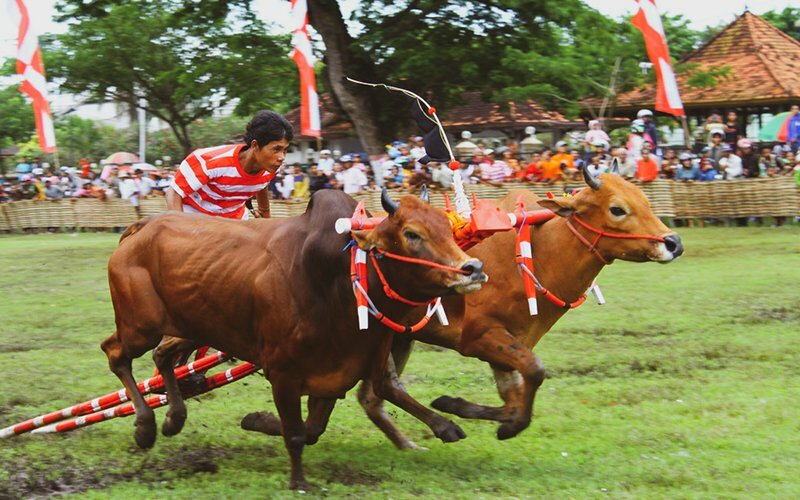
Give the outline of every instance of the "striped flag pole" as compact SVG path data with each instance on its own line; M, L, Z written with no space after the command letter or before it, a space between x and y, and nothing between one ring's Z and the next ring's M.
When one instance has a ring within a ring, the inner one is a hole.
M56 141L52 117L48 101L48 95L41 54L36 33L32 25L26 0L6 0L12 22L18 26L16 71L24 78L19 90L32 100L39 144L44 153L56 153Z
M319 110L319 98L317 93L316 78L314 70L315 59L313 53L307 27L308 25L307 0L291 0L292 35L294 48L290 54L290 58L297 64L300 78L301 94L301 135L321 138L321 126Z
M125 388L61 410L32 418L0 430L0 438L5 438L28 432L46 425L63 420L70 417L85 415L111 408L130 399ZM202 372L219 364L230 358L220 351L185 365L176 368L175 373L176 379L180 380L195 372ZM163 387L163 377L159 375L136 384L141 394L147 394L156 389Z
M66 432L116 418L129 416L136 413L132 402L63 422L59 422L33 430L31 434L48 433L57 433ZM243 363L233 368L206 378L204 387L198 395L239 380L256 372L258 368L251 363ZM154 409L168 405L168 399L166 395L154 395L144 399L149 407Z

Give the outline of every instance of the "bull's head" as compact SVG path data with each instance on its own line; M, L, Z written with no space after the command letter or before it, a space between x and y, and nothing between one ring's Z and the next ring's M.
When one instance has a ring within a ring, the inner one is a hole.
M645 195L633 184L614 174L604 174L595 178L584 168L584 177L589 188L582 189L573 196L538 200L539 205L550 210L563 217L569 217L576 214L584 221L595 228L612 233L653 236L663 238L664 242L645 239L629 239L601 238L597 245L597 249L607 260L616 259L632 261L654 261L664 263L672 261L683 253L680 237L661 222L652 211ZM588 240L594 241L596 234L586 234Z
M372 230L353 231L353 235L360 247L366 249L379 248L400 255L428 261L464 271L460 273L428 266L385 259L380 264L392 286L397 287L397 291L422 300L428 300L437 296L456 293L462 294L478 290L488 279L483 270L483 262L469 256L457 246L454 240L450 223L444 212L413 196L404 196L399 203L392 200L384 189L381 203L389 216Z

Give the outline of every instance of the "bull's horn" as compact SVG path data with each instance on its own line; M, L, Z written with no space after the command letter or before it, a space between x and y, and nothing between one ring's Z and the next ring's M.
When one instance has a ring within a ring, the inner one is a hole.
M398 203L391 199L387 190L385 187L382 187L381 202L383 209L387 212L389 216L393 216L399 207Z
M585 166L581 168L585 182L589 186L594 190L599 190L601 186L602 182L600 179L594 177L588 170Z
M422 185L422 190L420 195L420 199L421 199L427 203L430 204L430 200L428 191L426 183Z

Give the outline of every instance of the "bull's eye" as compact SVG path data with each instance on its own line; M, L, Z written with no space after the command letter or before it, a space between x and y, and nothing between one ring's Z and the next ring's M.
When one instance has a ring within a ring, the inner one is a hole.
M620 217L626 215L626 211L620 207L612 206L610 209L611 214L615 216Z
M405 239L406 238L409 243L415 243L420 241L421 239L420 235L412 231L408 230L404 232Z

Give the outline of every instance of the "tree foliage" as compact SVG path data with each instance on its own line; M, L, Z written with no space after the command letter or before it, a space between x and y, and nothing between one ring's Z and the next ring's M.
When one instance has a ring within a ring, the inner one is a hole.
M768 11L762 15L763 18L796 40L800 41L800 7L787 7L780 11Z
M169 124L184 153L194 146L188 126L197 119L210 116L214 110L236 98L240 99L236 110L244 114L264 105L283 112L297 102L296 69L287 57L288 37L266 36L267 27L252 12L247 1L202 1L165 0L157 2L144 0L129 1L109 0L63 0L59 5L62 21L70 23L70 32L52 37L46 45L45 62L50 76L63 79L60 86L65 90L87 96L90 102L122 101L134 109L144 97L146 111Z

